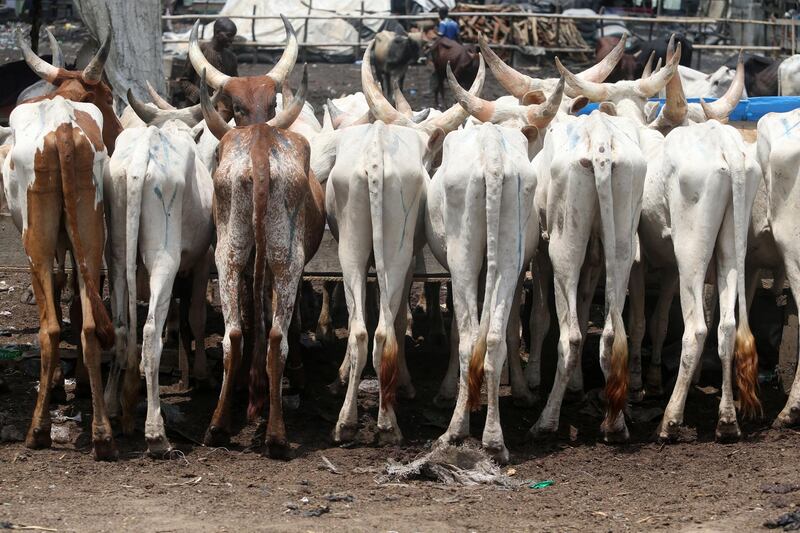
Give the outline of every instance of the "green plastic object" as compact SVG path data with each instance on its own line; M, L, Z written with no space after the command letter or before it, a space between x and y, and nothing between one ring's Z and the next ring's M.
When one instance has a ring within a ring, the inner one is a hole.
M534 482L536 483L531 483L529 486L530 489L542 489L546 488L555 484L555 480L543 480L545 481Z
M24 351L22 347L14 345L10 346L6 346L0 347L0 361L13 361L17 360L21 358Z

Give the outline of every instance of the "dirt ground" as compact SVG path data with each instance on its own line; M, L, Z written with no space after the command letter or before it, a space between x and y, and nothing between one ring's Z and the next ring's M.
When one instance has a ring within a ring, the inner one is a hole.
M94 463L90 449L91 405L87 398L76 398L70 384L66 403L51 406L60 415L75 418L55 425L64 437L49 450L29 451L17 439L26 432L35 402L38 369L35 346L38 323L36 308L19 301L29 275L0 273L0 345L29 353L21 362L0 363L0 373L11 389L0 397L0 450L0 527L36 526L61 531L531 531L723 531L759 529L763 523L800 506L800 470L796 458L800 432L771 430L769 426L786 398L771 378L760 385L766 418L743 425L744 439L732 444L714 443L719 380L711 346L700 388L691 392L686 411L687 437L684 442L662 445L652 439L666 398L650 399L630 410L631 443L612 447L599 440L600 411L597 393L597 335L590 336L583 362L588 393L584 399L565 404L559 438L545 442L527 442L526 435L542 408L516 407L505 387L501 404L502 422L512 462L503 469L521 483L519 488L451 487L423 480L384 484L377 482L389 459L406 462L425 452L446 427L451 412L434 407L432 399L447 368L447 349L407 338L409 364L417 391L416 399L400 401L397 418L407 440L403 447L376 447L377 394L367 385L359 395L360 430L355 445L335 447L329 439L342 401L326 391L344 354L346 330L339 328L336 346L322 347L306 334L303 355L308 383L297 408L287 405L286 423L294 457L288 461L272 460L251 443L260 428L246 422L244 400L237 403L233 441L228 448L209 448L199 445L215 404L216 391L176 392L174 372L162 374L164 408L170 440L182 452L158 461L147 456L143 435L144 405L140 404L137 436L116 436L121 458L115 463ZM310 101L318 110L326 98L359 90L359 65L309 65ZM412 67L406 80L406 94L415 109L431 105L428 67ZM220 376L222 320L217 307L210 307L207 345L212 369ZM673 377L680 323L672 325L666 352L672 352ZM472 416L471 435L479 444L486 409ZM483 96L493 98L503 94L489 75ZM546 342L546 366L552 371L553 331ZM66 327L62 348L74 348L75 332ZM266 72L268 65L241 65L243 74ZM552 67L526 71L533 76L552 76ZM71 379L75 360L64 357L67 376ZM551 487L532 489L530 483L553 480ZM323 456L335 466L337 474L322 466ZM300 72L294 71L292 82L296 88ZM417 314L421 331L425 320ZM367 378L375 374L368 365Z

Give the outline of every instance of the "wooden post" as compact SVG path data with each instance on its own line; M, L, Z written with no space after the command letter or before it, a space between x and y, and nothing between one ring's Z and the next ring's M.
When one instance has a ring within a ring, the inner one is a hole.
M354 57L356 61L361 57L361 32L357 30L357 46L354 52ZM363 26L364 14L364 0L360 1L360 21Z
M39 34L41 25L42 11L42 0L33 0L31 5L30 12L31 25L30 36L30 46L33 52L38 55Z
M304 44L308 42L307 35L308 37L308 30L309 20L307 17L305 20L303 36L303 48L302 46L303 54L303 62L307 62L307 46ZM308 10L307 14L311 15L313 3L313 0L308 0Z
M256 41L257 43L255 30L256 20L254 17L251 22L251 37L255 45ZM253 52L253 56L252 63L255 65L258 59L258 48L259 47L255 46ZM253 17L257 16L256 15L257 7L254 3L252 13Z

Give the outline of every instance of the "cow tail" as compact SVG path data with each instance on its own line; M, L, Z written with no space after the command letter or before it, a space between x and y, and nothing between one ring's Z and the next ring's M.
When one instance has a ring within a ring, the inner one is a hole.
M738 144L728 137L727 130L723 136L723 148L730 165L731 175L734 228L734 246L737 274L738 325L735 338L734 357L736 368L736 381L739 392L740 410L744 417L751 418L762 414L762 407L758 398L758 356L753 335L750 328L747 310L745 283L745 258L747 247L747 239L752 206L747 204L747 180L744 155Z
M250 371L248 415L248 419L252 421L257 419L263 411L266 401L267 379L267 353L265 323L265 277L267 269L267 258L266 217L269 194L270 170L267 156L260 154L251 154L251 160L265 162L266 164L252 164L253 180L253 220L255 247L253 290L254 343L253 348L253 356Z
M620 288L628 286L625 280L619 279L620 275L616 266L620 261L616 247L616 236L617 230L614 217L614 200L612 186L612 144L611 137L604 120L599 114L595 114L593 123L590 130L591 146L591 161L589 165L593 171L599 200L606 272L606 295L607 309L613 331L613 339L605 390L607 401L607 411L604 427L610 428L626 405L628 384L628 350L625 327L621 316L622 306L624 302L620 301Z
M378 324L375 334L375 350L380 350L382 345L380 368L378 368L382 408L391 408L395 403L398 378L398 343L394 327L394 317L389 300L389 290L386 269L386 257L384 247L383 208L384 171L382 137L383 124L377 122L370 130L371 139L367 144L368 148L365 157L365 168L370 200L370 213L372 228L372 240L378 285L381 296L380 303L384 321Z
M84 283L85 290L90 302L91 311L95 324L95 334L102 348L107 350L114 346L115 336L113 325L100 296L99 290L92 273L88 269L85 252L78 227L77 213L78 207L77 196L78 192L75 173L75 141L73 135L73 127L67 123L66 127L59 128L56 132L56 141L60 170L68 235L71 241L79 273ZM98 206L103 209L102 201ZM103 186L97 183L96 187Z
M482 157L483 161L486 205L486 251L487 263L483 307L478 337L470 360L468 378L468 405L473 411L480 408L480 394L485 372L485 360L487 349L487 340L492 318L493 301L496 295L497 273L497 262L506 258L499 258L498 243L500 237L500 221L503 181L503 149L499 135L495 129L483 129L481 133L483 142Z

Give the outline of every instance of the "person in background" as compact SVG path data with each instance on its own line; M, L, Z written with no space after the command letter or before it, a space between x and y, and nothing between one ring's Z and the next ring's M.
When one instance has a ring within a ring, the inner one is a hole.
M237 32L235 24L228 18L219 18L214 25L214 34L211 41L200 45L201 50L210 63L224 74L231 76L238 76L238 68L236 55L231 51L230 47ZM186 67L182 76L177 83L178 90L183 93L184 105L193 105L199 102L199 76L187 59Z
M441 7L438 11L440 21L438 27L438 31L439 35L455 41L459 41L459 26L454 20L449 17L449 11L447 7Z

